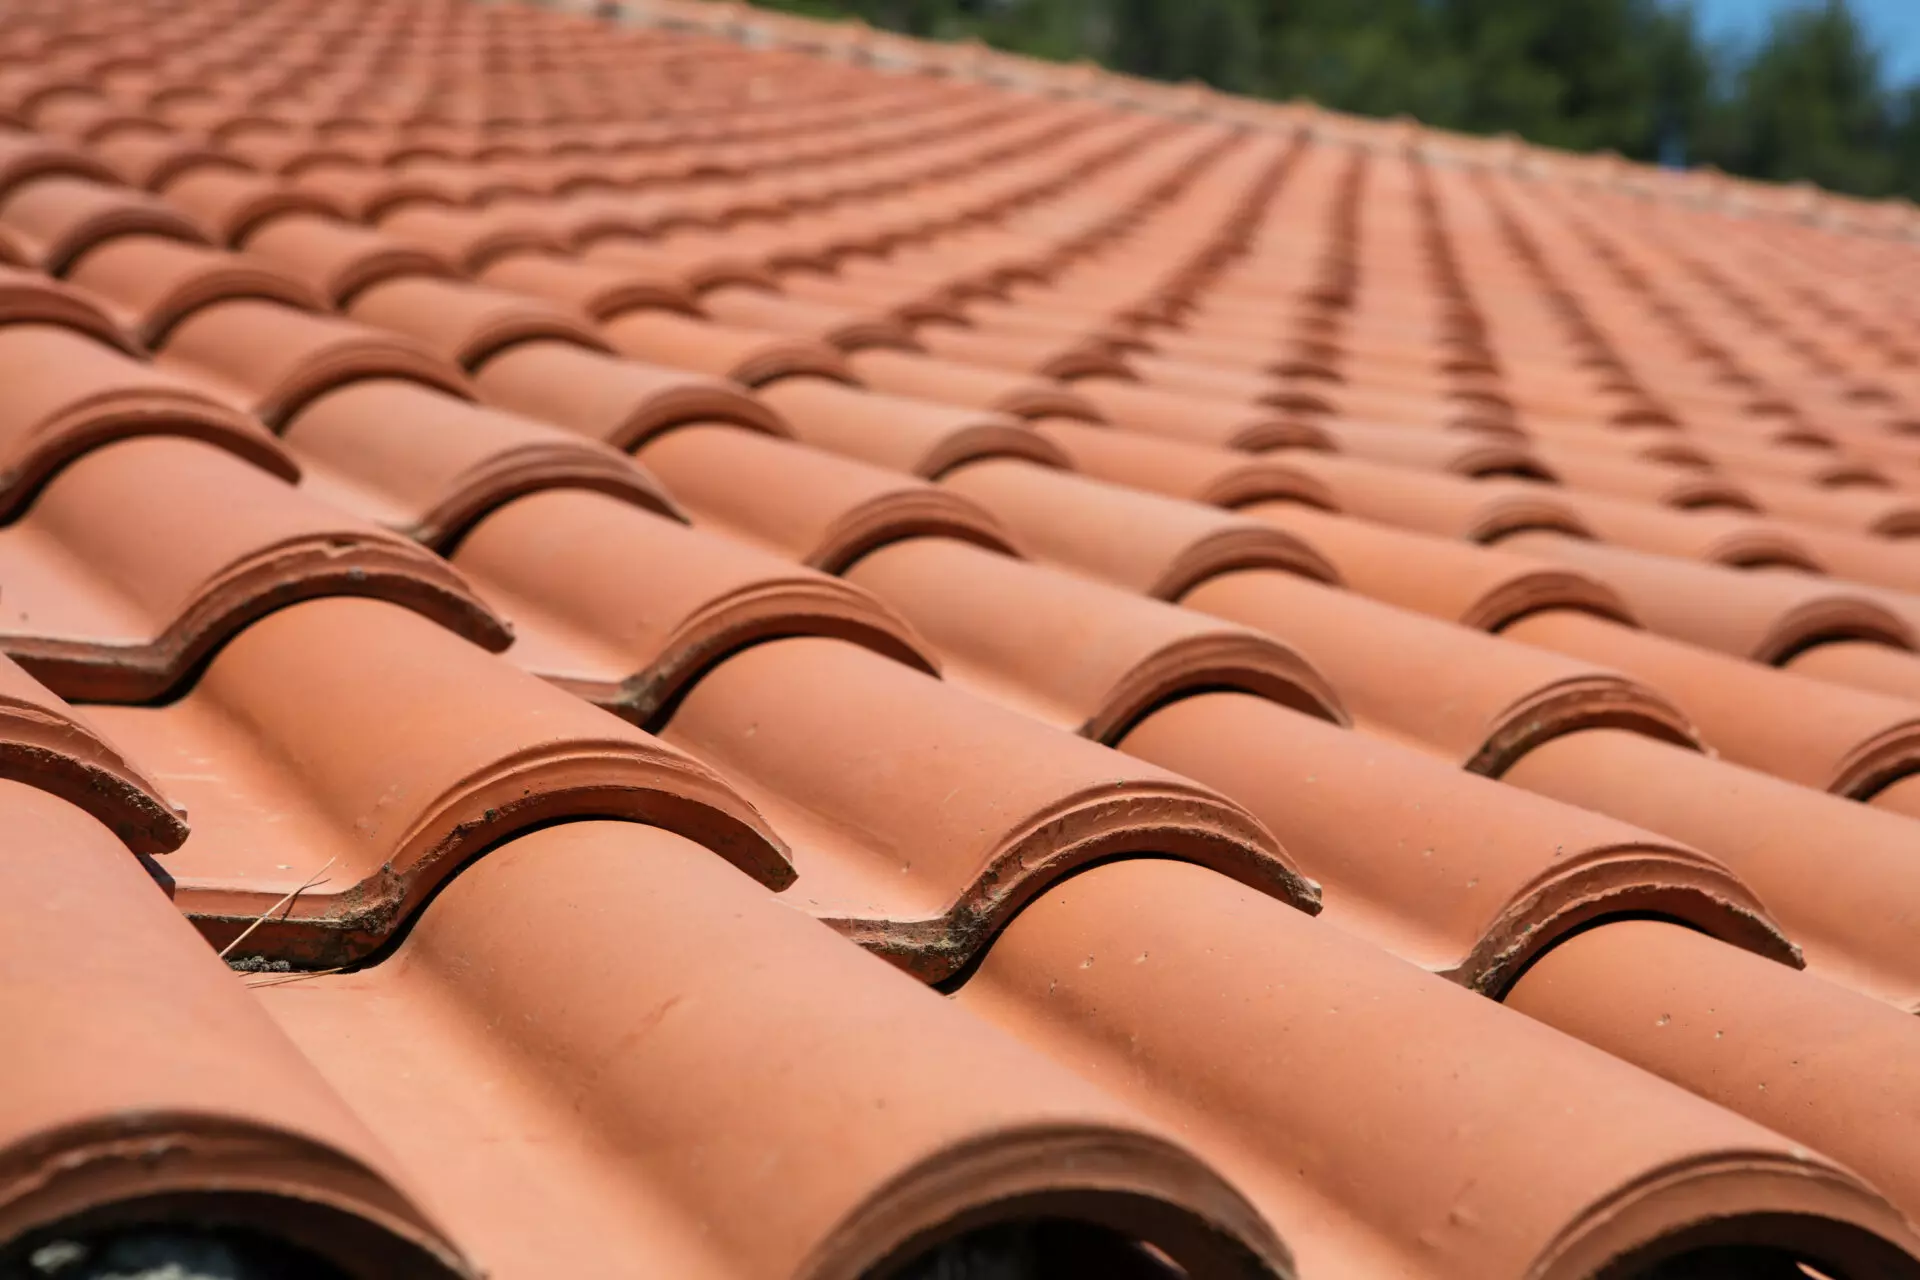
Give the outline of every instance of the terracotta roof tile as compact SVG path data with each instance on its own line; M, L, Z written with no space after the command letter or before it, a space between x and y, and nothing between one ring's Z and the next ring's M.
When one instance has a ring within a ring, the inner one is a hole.
M1269 899L1175 861L1130 860L1084 873L1031 906L1005 931L961 996L961 1003L1075 1061L1091 1078L1186 1130L1194 1147L1238 1179L1268 1216L1295 1225L1288 1238L1304 1272L1360 1273L1424 1266L1445 1275L1560 1269L1579 1275L1704 1219L1685 1188L1697 1178L1725 1188L1708 1220L1732 1218L1739 1239L1759 1242L1763 1216L1791 1202L1774 1199L1774 1171L1802 1170L1805 1149L1721 1112L1696 1110L1682 1093L1649 1089L1644 1076L1397 960L1373 945L1281 908ZM1827 1176L1805 1186L1810 1209L1838 1235L1818 1248L1827 1257L1861 1227L1866 1258L1874 1235L1905 1234L1852 1180ZM1643 1216L1596 1211L1658 1169L1678 1180L1648 1187ZM1355 1141L1348 1112L1299 1083L1324 1079L1357 1112L1392 1121ZM1659 1124L1621 1126L1597 1097L1663 1116ZM1472 1198L1436 1259L1432 1223L1461 1208L1463 1191ZM1545 1141L1558 1153L1550 1166L1522 1156ZM1265 1064L1282 1052L1291 1067L1283 1082ZM1247 970L1288 974L1286 982L1248 981Z
M1504 633L1513 638L1626 670L1669 694L1698 726L1704 740L1727 758L1815 788L1859 798L1920 764L1920 704L1769 669L1658 636L1630 630L1602 619L1561 612L1541 614L1515 622ZM1818 708L1811 724L1797 708Z
M1870 640L1836 639L1801 651L1782 663L1786 668L1827 682L1869 692L1885 694L1920 705L1920 667L1912 653ZM1920 600L1910 595L1875 592L1872 598L1900 616L1910 628L1920 620Z
M1210 505L1233 508L1266 501L1293 501L1323 508L1335 506L1329 486L1291 464L1287 456L1249 457L1240 453L1087 424L1070 419L1048 418L1034 423L1035 432L1062 448L1073 471L1117 484Z
M917 350L919 346L901 323L882 315L864 314L858 310L803 300L743 284L728 284L700 294L700 310L724 323L813 337L843 351L875 347Z
M1723 862L1777 910L1779 920L1803 949L1811 970L1912 1012L1920 1009L1920 973L1903 941L1908 922L1920 908L1920 891L1905 866L1909 819L1699 754L1683 752L1632 733L1604 729L1565 736L1537 747L1503 776L1514 784L1680 838ZM1849 857L1829 861L1812 880L1805 876L1804 851L1812 842L1843 841Z
M413 201L426 205L449 203L454 197L428 176L407 170L371 169L344 159L307 165L289 179L291 187L318 195L331 207L360 222L383 221L383 216L396 207Z
M472 376L482 399L494 405L536 416L622 449L633 450L658 435L691 423L725 423L775 435L790 435L790 429L780 416L737 384L721 378L627 359L612 359L574 345L531 340L496 353Z
M1716 509L1677 510L1583 491L1570 490L1555 494L1599 540L1649 553L1742 568L1787 567L1819 573L1833 561L1815 550L1815 544L1801 528L1741 512Z
M1778 517L1847 532L1894 538L1920 535L1920 497L1905 493L1866 488L1830 489L1755 476L1742 479L1742 484L1752 496L1756 508Z
M388 962L364 972L263 989L260 1001L404 1160L436 1167L435 1191L450 1224L494 1275L535 1276L558 1264L611 1276L788 1274L804 1264L840 1278L914 1258L947 1223L1020 1220L1024 1203L1061 1196L1093 1204L1101 1219L1124 1212L1163 1255L1205 1273L1287 1275L1286 1249L1240 1194L1143 1117L1037 1051L979 1022L785 907L690 841L637 824L574 823L519 837L449 885ZM648 1036L621 1051L632 1023L603 1017L605 999L658 1011ZM487 1031L504 1020L538 1027L537 1038L514 1043ZM836 1146L837 1159L797 1183L786 1170L814 1167L822 1144ZM703 1118L725 1113L740 1121L711 1134Z
M438 625L384 601L328 598L284 609L246 627L214 657L186 697L168 706L96 709L107 728L153 764L157 775L196 815L195 834L166 861L176 900L217 946L235 942L245 953L331 966L361 957L403 924L408 914L471 854L530 826L572 817L616 817L653 823L703 842L773 888L792 878L783 846L749 805L713 773L625 723L503 665ZM243 930L313 875L328 881L310 886L239 942ZM289 656L299 661L304 679L291 684L278 676ZM376 747L363 730L377 719L384 727Z
M255 228L284 215L336 215L340 212L328 199L245 169L199 165L166 182L161 190L167 202L186 214L213 240L230 245L241 243Z
M1656 740L1693 744L1695 731L1681 710L1663 694L1606 665L1532 652L1475 630L1429 618L1290 575L1251 571L1220 576L1187 593L1182 604L1262 630L1295 647L1324 674L1359 726L1425 748L1470 769L1496 777L1540 743L1581 728L1623 724Z
M0 266L0 325L47 324L62 326L87 335L109 345L131 352L135 347L124 327L93 293L30 271Z
M136 361L69 328L36 323L0 326L0 372L11 390L0 410L0 519L16 515L60 470L113 440L159 435L201 439L287 481L298 478L298 466L259 423L181 379Z
M462 541L452 561L515 626L518 637L508 656L517 664L644 724L653 724L708 668L739 648L785 635L827 635L852 639L913 665L934 668L912 628L865 592L835 578L797 567L731 540L697 531L603 494L559 489L512 500L481 521ZM632 572L642 562L650 567L644 581Z
M310 401L338 387L366 378L398 378L464 397L472 395L461 368L414 339L382 332L338 317L307 314L273 303L248 299L225 301L203 308L175 326L159 354L160 367L175 370L224 395L229 402L278 428Z
M450 276L456 273L447 257L371 230L295 210L254 223L244 236L246 253L281 268L333 305L344 305L358 293L382 281L411 276Z
M528 341L562 341L595 350L607 350L584 316L563 308L492 289L447 280L413 277L385 281L360 290L344 310L361 323L412 336L441 357L466 369L473 369L508 347Z
M1510 476L1553 481L1554 472L1522 442L1474 431L1437 431L1410 426L1363 423L1336 419L1316 422L1331 451L1397 466L1469 477Z
M626 313L606 321L602 330L617 352L639 360L668 365L730 379L751 387L781 378L806 375L848 382L853 377L839 352L824 342L707 322L658 310Z
M869 552L893 542L923 536L951 537L1017 555L1004 528L985 510L952 490L731 425L692 423L654 437L637 452L641 460L666 483L697 521L830 573L841 572Z
M121 325L150 347L163 344L173 327L199 309L221 301L243 298L264 299L307 310L323 310L323 299L295 277L264 262L254 262L202 246L146 234L118 235L84 254L68 271L67 279L108 301L118 311Z
M1919 1192L1903 1158L1920 1003L1913 823L1920 818L1920 575L1906 542L1920 484L1911 218L1898 208L1375 122L741 7L655 0L623 22L454 0L75 2L0 17L0 457L0 823L30 855L0 866L2 1013L0 1267L134 1233L212 1237L250 1280L320 1259L351 1280L384 1275L838 1280L967 1270L981 1253L1031 1275L1650 1279L1727 1261L1832 1276L1920 1276Z
M108 830L62 799L10 779L0 782L0 809L11 837L35 855L8 858L0 874L8 907L0 948L12 987L6 1015L17 1032L7 1071L7 1104L0 1112L0 1148L18 1173L1 1199L10 1240L59 1241L76 1214L105 1212L156 1196L171 1196L198 1220L294 1239L339 1266L373 1274L394 1269L423 1277L469 1277L476 1274L417 1199L418 1192L367 1127L259 1009ZM132 1150L168 1152L158 1164L128 1160ZM137 1057L115 1051L132 1038L147 1046Z
M1503 539L1501 547L1578 569L1617 591L1638 618L1661 634L1760 663L1778 664L1805 649L1833 639L1868 639L1910 652L1915 646L1914 633L1900 617L1877 602L1872 595L1823 578L1791 573L1744 573L1722 567L1697 564L1547 532L1525 532Z
M648 474L613 449L543 423L479 407L412 382L375 378L350 383L309 402L288 422L283 433L289 451L302 464L302 487L326 501L439 549L449 548L490 511L524 494L550 488L594 490L677 519L681 513Z
M378 595L411 606L491 648L504 648L509 633L445 564L413 544L348 517L221 449L190 439L144 436L97 447L49 482L22 518L0 532L0 559L6 563L7 600L0 618L0 647L65 697L133 701L154 698L178 687L199 661L255 617L295 600L323 594Z
M1045 886L1096 860L1149 852L1191 859L1314 910L1318 894L1293 869L1265 829L1239 808L1179 776L1055 731L844 643L797 639L756 647L728 660L688 694L663 736L724 770L793 841L802 880L784 896L910 971L933 981L959 970L1005 920ZM964 784L976 772L992 785Z
M0 777L58 796L89 815L137 854L164 853L178 847L187 835L186 814L80 714L10 660L0 657Z
M158 235L192 243L204 240L202 232L189 220L153 195L77 177L58 175L37 178L9 189L0 198L0 225L30 254L30 264L54 274L63 274L82 253L112 237L134 234Z
M948 678L1051 724L1109 742L1157 705L1203 688L1237 688L1338 721L1346 720L1339 699L1317 669L1284 643L1259 632L1038 565L1024 563L951 538L927 537L878 548L847 571L847 577L898 609L935 647Z
M1562 607L1630 623L1636 622L1629 603L1601 578L1583 571L1577 563L1562 567L1498 549L1477 548L1457 541L1382 526L1288 502L1262 502L1242 508L1247 515L1295 535L1329 562L1340 580L1357 591L1433 617L1482 630L1498 631L1531 613Z
M1163 499L1016 460L987 460L962 467L943 477L942 485L973 499L1005 523L1023 547L1036 555L1133 591L1172 601L1214 576L1238 570L1265 569L1292 573L1336 584L1340 573L1309 543L1283 527L1195 504Z
M162 189L175 179L202 167L240 168L232 159L216 148L189 137L142 129L126 129L93 141L90 147L91 153L109 167L116 178L131 185L152 190Z
M1065 466L1065 457L1051 442L1029 430L1018 418L990 411L972 411L941 403L855 389L817 376L786 377L760 389L759 398L785 420L797 441L891 469L934 478L962 464L997 457L1017 458L1052 466Z
M1252 808L1324 887L1330 921L1375 940L1394 953L1473 988L1498 995L1538 955L1597 915L1645 910L1686 922L1708 934L1797 966L1798 956L1754 896L1724 868L1677 842L1566 806L1526 802L1512 790L1418 752L1337 729L1245 695L1221 693L1187 699L1153 714L1122 741L1121 748L1218 788ZM1365 843L1351 839L1356 827L1369 832ZM1392 848L1393 858L1362 851Z
M1336 510L1365 519L1447 537L1485 542L1528 530L1551 530L1579 537L1590 533L1573 509L1562 500L1558 487L1515 480L1494 479L1475 481L1316 452L1288 451L1279 460L1323 485Z
M1690 466L1559 450L1550 454L1554 477L1567 486L1645 503L1682 508L1722 508L1757 511L1761 506L1744 480Z
M1905 1098L1915 1087L1904 1061L1905 1015L1883 1003L1752 959L1728 947L1699 945L1690 931L1648 920L1593 932L1569 947L1560 948L1522 979L1508 1003L1706 1097L1729 1103L1742 1094L1741 1107L1776 1130L1826 1150L1880 1186L1901 1207L1920 1203L1898 1130L1909 1114L1903 1105L1861 1111L1860 1100ZM1715 1004L1703 1007L1673 974L1709 975ZM1720 1049L1730 1035L1741 1047L1737 1057Z
M114 181L112 171L101 161L90 157L83 151L46 137L16 129L0 130L0 192L8 192L43 177L59 176L108 182Z
M850 354L847 363L859 380L878 391L969 408L1001 412L1027 418L1056 416L1089 421L1101 420L1101 411L1077 391L1051 381L904 352L869 350Z
M670 274L569 259L542 253L513 251L488 255L488 260L478 268L477 277L490 286L547 299L582 311L602 321L627 311L658 309L693 313L692 293ZM445 236L436 229L434 239L444 241Z

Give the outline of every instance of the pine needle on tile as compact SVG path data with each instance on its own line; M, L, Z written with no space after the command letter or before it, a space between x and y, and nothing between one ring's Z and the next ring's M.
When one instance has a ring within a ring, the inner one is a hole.
M332 858L305 881L261 914L240 934L226 945L219 953L219 958L223 960L248 937L277 912L290 905L300 894L317 885L326 883L324 876L338 859Z

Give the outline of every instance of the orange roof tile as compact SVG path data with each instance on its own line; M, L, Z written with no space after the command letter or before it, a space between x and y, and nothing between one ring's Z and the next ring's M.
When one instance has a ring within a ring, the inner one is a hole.
M1011 1276L1655 1280L1717 1265L1835 1277L1920 1277L1920 1188L1908 1157L1920 1108L1920 656L1920 312L1911 210L1262 103L704 0L621 0L599 17L467 0L34 0L0 18L0 762L0 1275L219 1255L236 1280L283 1275L746 1280L928 1280L988 1260Z

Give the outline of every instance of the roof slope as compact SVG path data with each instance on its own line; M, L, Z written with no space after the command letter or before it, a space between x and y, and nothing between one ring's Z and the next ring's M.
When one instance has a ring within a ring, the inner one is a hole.
M460 0L44 0L0 23L0 1227L0 1275L94 1276L209 1257L232 1276L807 1279L953 1276L1548 1278L1920 1274L1920 869L1920 358L1912 344L1915 250L1897 210L1538 152L682 0L590 18Z

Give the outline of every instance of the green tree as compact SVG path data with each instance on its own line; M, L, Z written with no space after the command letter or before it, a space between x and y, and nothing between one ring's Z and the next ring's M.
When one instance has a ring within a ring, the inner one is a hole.
M1778 14L1765 41L1739 76L1718 156L1710 157L1730 171L1773 180L1806 180L1839 190L1877 196L1893 189L1897 173L1894 154L1895 107L1884 87L1880 59L1844 0L1827 0Z
M1898 191L1920 197L1920 87L1888 89L1879 57L1844 0L1809 0L1780 15L1753 54L1706 45L1690 0L1132 0L767 0L806 12L851 14L894 30L941 37L978 37L1004 49L1063 60L1090 57L1121 71L1170 80L1198 79L1223 89L1281 98L1306 97L1336 109L1378 116L1408 115L1435 126L1487 133L1512 132L1535 142L1581 150L1609 149L1637 159L1716 164L1731 172L1779 180L1810 180L1838 190L1874 195Z

